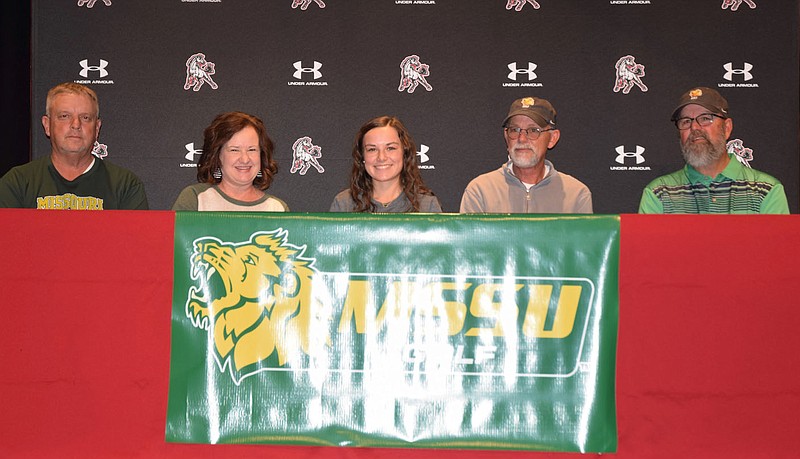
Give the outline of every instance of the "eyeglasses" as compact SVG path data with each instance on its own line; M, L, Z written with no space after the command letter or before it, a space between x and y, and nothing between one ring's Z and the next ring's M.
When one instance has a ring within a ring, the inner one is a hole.
M515 140L519 137L521 133L525 133L528 139L533 140L537 140L543 132L553 131L554 129L527 128L527 129L516 127L506 127L505 130L507 134L510 139Z
M685 117L674 120L677 129L682 130L686 130L691 128L693 122L696 121L698 125L702 127L707 126L712 124L715 118L726 119L726 117L718 115L711 113L705 113L693 118Z

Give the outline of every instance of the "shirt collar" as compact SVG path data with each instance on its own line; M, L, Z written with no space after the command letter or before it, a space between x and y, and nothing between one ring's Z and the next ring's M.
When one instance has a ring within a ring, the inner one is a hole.
M716 182L731 181L742 178L744 167L733 154L728 154L730 160L724 170L715 177L711 178L697 171L695 168L688 164L685 165L685 169L686 175L690 183L697 183L708 184L712 182Z
M545 168L544 176L543 176L539 183L543 183L549 179L554 169L553 164L548 160L546 159L544 160ZM504 165L505 170L513 177L518 178L514 172L513 167L513 163L510 159Z

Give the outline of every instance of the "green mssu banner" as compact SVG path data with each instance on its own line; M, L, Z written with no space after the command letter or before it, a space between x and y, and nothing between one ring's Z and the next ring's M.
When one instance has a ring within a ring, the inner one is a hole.
M615 361L618 314L619 216L598 216L401 214L332 214L176 212L170 377L166 437L171 442L289 444L392 447L512 449L578 452L612 452L616 450Z

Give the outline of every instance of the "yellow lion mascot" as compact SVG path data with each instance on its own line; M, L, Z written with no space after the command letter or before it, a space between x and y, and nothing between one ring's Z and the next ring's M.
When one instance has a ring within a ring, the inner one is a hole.
M309 330L311 318L311 284L314 273L313 260L302 257L305 247L298 247L286 243L287 232L281 228L270 232L257 232L252 234L249 241L238 243L223 242L213 237L196 238L191 261L191 276L201 287L190 287L186 304L186 314L191 320L194 326L212 332L217 361L222 372L228 364L236 382L260 370L268 358L276 351L280 366L301 350L309 354Z

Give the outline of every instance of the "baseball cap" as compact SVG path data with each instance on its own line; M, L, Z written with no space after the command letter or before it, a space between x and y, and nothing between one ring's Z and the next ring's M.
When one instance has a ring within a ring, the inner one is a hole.
M676 120L684 106L691 104L696 104L704 107L714 113L728 117L728 101L714 89L706 87L696 87L683 94L680 99L679 104L675 109L670 120Z
M556 126L556 111L550 103L544 99L536 97L524 97L516 100L512 103L507 116L502 125L505 126L509 119L516 115L524 115L530 118L537 123L542 126L548 125L552 126Z

